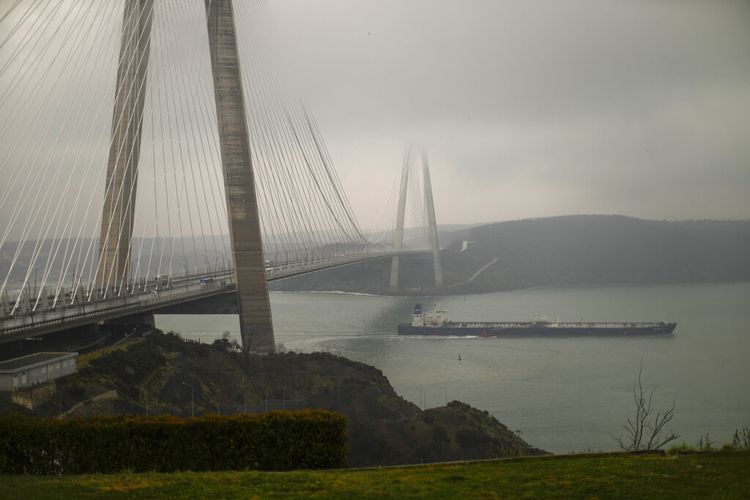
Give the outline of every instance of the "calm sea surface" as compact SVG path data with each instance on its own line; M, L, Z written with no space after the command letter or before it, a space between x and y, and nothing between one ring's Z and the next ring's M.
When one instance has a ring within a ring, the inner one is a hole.
M632 387L641 363L646 387L658 385L654 405L661 409L676 404L673 428L691 445L705 432L718 443L730 442L734 429L750 425L750 283L734 284L559 289L540 289L438 298L453 320L530 320L545 317L549 319L605 321L677 321L675 336L664 338L542 338L500 339L400 337L395 334L396 323L408 321L415 302L433 305L435 298L387 297L329 293L271 293L276 339L287 349L299 352L327 351L375 366L383 371L399 394L416 404L434 407L456 398L488 412L532 444L556 453L590 450L610 450L616 447L610 433L621 434L621 424L633 412ZM210 342L227 331L237 338L239 329L237 316L185 316L157 315L157 327L181 332L183 336Z

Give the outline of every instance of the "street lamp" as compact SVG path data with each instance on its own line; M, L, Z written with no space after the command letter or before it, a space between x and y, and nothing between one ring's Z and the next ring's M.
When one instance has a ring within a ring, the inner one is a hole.
M243 411L246 415L247 411L247 391L246 384L246 379L243 375L242 379L243 399Z
M149 266L149 270L153 270L156 281L155 288L158 292L159 288L159 281L160 275L159 277L158 270L153 266ZM144 285L144 291L148 291L148 277L145 284Z
M445 387L441 386L444 392L444 402L447 406L447 389Z
M37 294L37 280L38 266L34 268L34 289L33 296L35 297Z
M133 275L133 288L135 288L135 281L137 274L137 270L140 266L140 261L138 261L138 266L135 265L135 259L131 258L128 266L123 276L125 291L126 295L130 284L130 276Z
M149 404L147 395L145 391L142 391L143 387L135 385L137 386L134 387L138 390L139 396L143 395L143 398L145 402L146 408L146 415L149 416L150 412Z
M191 390L191 417L194 417L194 386L185 382L182 382L182 385L188 386Z
M73 285L71 291L71 298L70 305L74 304L78 295L78 291L82 286L82 275L78 275L77 272L74 276ZM81 296L82 298L85 292L81 291Z

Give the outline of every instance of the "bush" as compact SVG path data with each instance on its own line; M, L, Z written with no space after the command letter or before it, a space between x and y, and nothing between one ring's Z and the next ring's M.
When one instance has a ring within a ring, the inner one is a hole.
M471 429L461 429L456 434L456 441L462 450L473 450L481 446L487 442L487 437L482 431Z
M732 443L732 448L740 450L750 450L750 428L744 427L745 428L735 430Z
M308 410L300 412L281 411L266 414L222 416L212 415L184 419L172 416L144 417L136 416L62 420L27 417L0 417L0 474L66 474L156 471L167 472L182 470L202 471L213 470L242 470L249 469L272 470L307 469L343 467L346 456L346 420L342 415L327 411Z

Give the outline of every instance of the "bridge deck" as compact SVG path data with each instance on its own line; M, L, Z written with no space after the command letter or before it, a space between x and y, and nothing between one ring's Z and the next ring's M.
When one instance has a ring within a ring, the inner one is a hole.
M108 297L95 300L79 300L73 303L59 301L55 306L39 307L35 311L27 310L11 316L0 317L0 343L31 337L119 318L150 312L176 305L208 298L220 295L236 293L235 285L232 271L221 271L216 273L198 274L176 278L166 287L157 288L155 283L143 290L139 288L135 293L130 291L113 297ZM267 281L274 281L333 268L374 260L392 257L395 252L383 252L364 255L344 256L337 256L330 259L282 265L266 268ZM425 251L407 251L400 254L421 254Z

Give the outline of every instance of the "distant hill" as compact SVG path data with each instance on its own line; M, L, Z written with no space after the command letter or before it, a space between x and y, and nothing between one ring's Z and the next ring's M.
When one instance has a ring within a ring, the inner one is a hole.
M541 286L561 286L727 282L750 281L750 221L653 221L613 215L575 215L501 222L463 229L443 235L442 261L447 287L441 291L432 290L429 257L402 259L401 269L405 291L416 293L466 293L505 290ZM279 284L284 289L301 289L385 292L390 261L380 261L302 277Z

